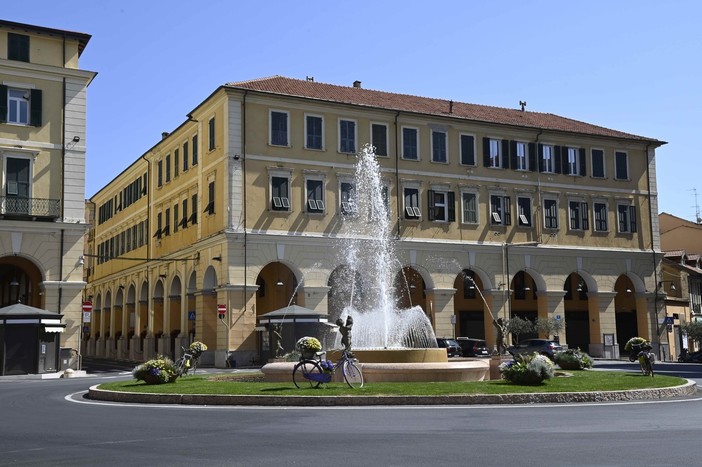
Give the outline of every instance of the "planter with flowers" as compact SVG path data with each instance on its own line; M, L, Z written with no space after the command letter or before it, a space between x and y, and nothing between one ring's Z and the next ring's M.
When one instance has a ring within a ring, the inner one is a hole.
M195 341L191 343L189 347L189 351L194 359L198 359L204 351L206 351L208 348L205 344L199 341Z
M314 359L316 352L321 351L322 347L320 341L314 337L305 336L299 339L296 343L295 347L301 354L302 358L309 359Z
M500 364L499 368L502 378L514 384L523 385L534 385L541 384L544 380L552 378L554 375L553 364L548 357L540 355L537 353L516 355L514 360Z
M592 368L593 364L592 358L586 353L582 352L578 347L574 349L569 349L554 353L554 362L563 370L583 370Z
M166 357L161 356L157 356L157 358L150 360L135 367L132 372L133 377L138 381L141 380L148 384L159 384L175 382L178 376L175 370L174 364L172 360Z

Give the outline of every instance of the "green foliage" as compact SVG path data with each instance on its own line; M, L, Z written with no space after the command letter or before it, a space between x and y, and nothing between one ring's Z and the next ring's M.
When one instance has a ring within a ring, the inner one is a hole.
M553 365L549 358L535 353L515 356L514 360L507 362L501 364L499 368L502 378L514 384L523 385L534 385L542 383L544 380L552 378L554 374Z
M537 318L534 324L534 328L537 332L545 334L548 336L555 335L559 334L559 332L565 329L565 322L554 317L549 317L547 318Z
M526 319L522 318L518 316L514 316L505 323L506 331L513 334L516 342L519 342L519 336L522 334L532 332L534 331L534 324L530 321Z
M687 334L688 338L694 341L699 345L702 345L702 321L685 322L681 327L683 333Z
M554 354L554 361L561 369L568 370L582 370L592 368L593 362L592 358L586 353L582 352L578 347L574 349L568 349Z
M177 377L173 361L166 357L159 355L156 358L136 366L132 371L133 377L138 381L144 381L148 384L160 384L172 382L175 382Z

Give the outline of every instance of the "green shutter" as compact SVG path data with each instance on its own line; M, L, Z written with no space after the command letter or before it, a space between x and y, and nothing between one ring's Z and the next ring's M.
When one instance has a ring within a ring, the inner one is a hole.
M0 123L5 123L7 118L8 108L8 87L4 85L0 85Z
M30 125L38 127L42 126L42 91L38 89L31 89L30 106Z
M447 195L448 218L448 222L455 222L456 220L455 197L455 193L453 192L448 192Z
M431 221L435 220L435 216L434 209L435 208L434 201L434 191L432 190L428 190L428 220Z

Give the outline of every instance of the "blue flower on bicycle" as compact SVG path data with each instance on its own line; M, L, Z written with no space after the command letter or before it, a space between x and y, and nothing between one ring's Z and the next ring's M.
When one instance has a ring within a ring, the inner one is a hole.
M320 360L320 365L323 371L330 374L334 372L334 365L332 361L328 360L322 360L321 362Z

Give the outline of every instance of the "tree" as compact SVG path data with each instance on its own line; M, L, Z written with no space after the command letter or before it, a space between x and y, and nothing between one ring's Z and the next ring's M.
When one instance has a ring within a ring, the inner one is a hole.
M534 325L531 321L525 319L518 316L514 316L514 317L508 320L505 325L507 331L513 335L515 342L519 342L519 336L522 334L532 332L535 330Z
M551 317L546 318L537 318L534 324L534 327L537 332L546 334L548 338L550 335L557 335L565 328L565 324L562 320Z
M698 321L684 323L681 327L683 333L687 334L688 338L694 341L700 346L702 343L702 322Z

